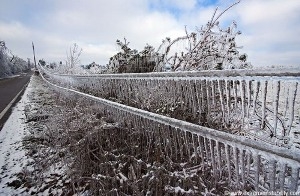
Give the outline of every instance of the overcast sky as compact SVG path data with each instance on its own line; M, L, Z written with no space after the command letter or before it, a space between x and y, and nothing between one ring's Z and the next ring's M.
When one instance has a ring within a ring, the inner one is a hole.
M206 23L211 17L216 6L221 10L235 2L235 0L112 0L1 0L0 7L0 40L4 40L11 51L22 58L32 58L31 41L35 43L37 59L43 59L49 62L58 62L66 59L66 51L73 43L77 43L83 50L80 63L85 64L94 62L101 64L107 64L110 57L119 51L115 43L116 39L122 39L126 37L130 42L129 46L133 49L142 50L147 43L157 48L165 37L175 38L184 35L185 24L189 31L195 30L195 26L200 27ZM287 65L300 66L300 0L242 0L240 4L231 9L220 19L221 25L224 27L234 20L242 32L238 37L237 44L244 47L241 51L248 54L248 60L256 67L276 65Z

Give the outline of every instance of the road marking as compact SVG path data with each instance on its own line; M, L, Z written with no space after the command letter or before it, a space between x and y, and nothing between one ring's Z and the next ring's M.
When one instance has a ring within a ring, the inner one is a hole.
M22 92L26 87L28 84L30 80L23 86L23 87L19 92L14 98L5 108L0 114L0 121L6 113L16 100Z

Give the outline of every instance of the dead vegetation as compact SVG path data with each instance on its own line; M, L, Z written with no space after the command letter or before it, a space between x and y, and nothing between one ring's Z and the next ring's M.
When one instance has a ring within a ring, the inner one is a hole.
M68 195L79 193L91 195L197 195L201 194L214 195L221 194L230 189L229 183L226 179L226 171L221 175L212 175L211 165L203 163L202 157L192 152L192 145L181 145L186 136L182 133L176 133L171 130L162 130L158 125L156 133L145 127L132 127L124 122L116 122L104 112L93 102L62 94L55 94L51 91L51 95L41 94L43 96L51 96L46 98L48 100L54 99L56 105L52 107L41 107L35 112L39 115L48 113L48 118L40 118L27 124L33 127L32 134L23 140L28 149L28 156L32 158L33 176L30 177L30 183L23 183L29 193L42 193ZM45 99L42 103L37 103L36 108L41 104L47 104ZM191 134L187 140L191 141Z

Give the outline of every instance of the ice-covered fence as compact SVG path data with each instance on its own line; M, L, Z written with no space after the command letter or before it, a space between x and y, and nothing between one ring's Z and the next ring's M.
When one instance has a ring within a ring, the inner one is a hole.
M290 148L300 147L300 94L299 90L300 70L275 70L237 70L194 72L178 72L156 73L128 74L107 74L90 76L62 75L53 74L46 70L44 70L51 81L66 87L75 89L104 98L109 98L128 105L154 112L159 112L177 118L186 120L185 116L188 116L188 121L196 124L214 128L223 131L246 136L255 139L259 139L269 143ZM178 110L177 115L172 115L173 111Z
M299 191L300 187L299 183L300 155L298 151L263 143L260 141L250 140L242 136L230 134L194 124L153 113L114 102L55 85L48 82L51 87L62 93L66 93L75 99L77 96L84 97L88 100L97 103L99 111L105 112L109 116L118 121L124 122L135 129L139 129L145 135L146 139L142 141L146 147L148 145L153 145L160 156L169 156L174 163L183 162L191 164L189 168L184 171L185 175L194 172L195 175L207 166L211 167L214 179L220 178L225 176L229 183L229 190L239 190L276 191Z

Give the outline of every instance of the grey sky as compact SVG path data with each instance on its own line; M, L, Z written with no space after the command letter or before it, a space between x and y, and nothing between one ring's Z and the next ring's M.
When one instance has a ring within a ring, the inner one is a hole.
M43 0L2 0L0 10L0 39L6 41L7 46L17 55L25 59L32 56L31 41L35 42L37 59L44 59L48 62L66 60L66 51L75 41L83 50L81 63L86 64L94 61L101 64L106 64L111 56L118 52L115 41L126 37L130 42L130 48L141 50L147 43L157 48L165 37L175 38L184 35L184 28L186 24L189 31L195 30L196 26L200 27L209 20L217 6L223 9L235 1L229 0L130 0L125 1L117 0L106 1L102 0L92 0L88 1L80 0ZM222 27L235 20L242 33L237 40L237 44L243 46L242 52L248 53L249 60L254 66L289 65L300 66L300 15L300 0L244 0L228 12L221 19Z

